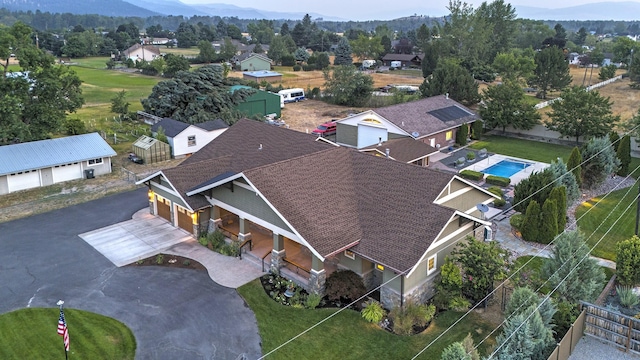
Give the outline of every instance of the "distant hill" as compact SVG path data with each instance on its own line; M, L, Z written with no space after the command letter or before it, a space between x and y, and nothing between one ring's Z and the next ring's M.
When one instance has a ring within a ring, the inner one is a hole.
M522 6L515 6L518 18L523 18L539 20L576 20L580 21L593 20L607 20L626 21L639 20L640 8L640 3L636 2L601 2L556 9L550 9Z
M176 16L179 15L191 17L195 15L206 16L212 15L198 9L194 6L186 4L176 0L125 0L128 2L139 7L147 9L165 15L172 15Z
M158 15L157 12L131 4L122 0L26 0L0 0L0 8L5 8L11 11L34 11L39 10L43 12L60 13L85 14L96 14L110 16L131 16L146 17Z

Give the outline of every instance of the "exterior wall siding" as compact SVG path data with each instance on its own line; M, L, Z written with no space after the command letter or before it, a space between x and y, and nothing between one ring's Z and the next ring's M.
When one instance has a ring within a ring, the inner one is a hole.
M179 134L173 138L173 145L171 149L171 152L174 157L180 157L197 152L199 150L221 134L225 129L211 131L207 131L194 126L190 126ZM188 136L195 136L196 145L192 146L188 145Z
M255 192L251 191L239 186L233 186L233 193L228 187L222 186L212 189L212 197L263 220L269 223L291 232L293 232L284 222L260 197L256 196Z
M452 136L450 140L446 140L446 134L448 131L445 131L431 135L425 137L420 139L422 141L427 144L431 145L431 139L435 139L435 146L436 148L439 143L440 147L441 148L445 148L454 143L457 130L458 129L456 129L448 130L452 132Z
M7 194L9 191L8 184L7 175L2 175L4 176L0 176L0 195L5 194Z
M357 146L357 133L358 131L357 126L348 125L346 124L338 123L336 129L337 127L336 138L336 142L342 144L355 147Z
M43 187L44 186L52 185L53 183L53 169L51 168L40 169L40 174Z
M490 196L479 191L474 189L465 193L461 196L456 197L445 202L441 205L451 208L464 212L475 207L478 204L486 201L492 198Z
M185 208L187 208L186 204L176 195L168 192L163 189L157 187L155 182L151 181L150 183L151 185L151 189L158 195L164 198L168 199L172 201L172 203L177 204ZM172 206L172 210L173 212L173 208Z

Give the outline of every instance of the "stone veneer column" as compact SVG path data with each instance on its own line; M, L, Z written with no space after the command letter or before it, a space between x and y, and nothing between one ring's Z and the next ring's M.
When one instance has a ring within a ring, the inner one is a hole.
M326 277L326 272L324 268L324 263L318 258L312 254L312 267L310 272L309 285L310 292L322 295L324 294Z
M149 208L149 212L151 215L155 215L155 201L156 197L154 192L150 189L149 188L148 193Z
M283 258L285 257L284 240L283 236L275 233L273 233L273 247L271 255L271 261L270 268L271 272L279 273L280 268L284 265L283 262Z
M249 230L249 221L244 218L239 217L239 225L238 240L241 242L252 239L251 238L251 233L247 230Z

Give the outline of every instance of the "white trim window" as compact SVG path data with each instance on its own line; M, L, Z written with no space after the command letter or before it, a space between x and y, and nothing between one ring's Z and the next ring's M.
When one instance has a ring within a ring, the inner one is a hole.
M430 257L429 257L427 261L427 275L429 275L433 273L436 270L437 266L437 256L435 255Z
M344 256L350 259L355 260L355 255L352 251L348 250L345 250L344 252Z
M103 163L103 158L99 158L95 159L92 159L88 160L88 165L91 166L99 165Z
M189 147L194 146L196 146L196 135L191 135L187 137L188 144L187 144Z

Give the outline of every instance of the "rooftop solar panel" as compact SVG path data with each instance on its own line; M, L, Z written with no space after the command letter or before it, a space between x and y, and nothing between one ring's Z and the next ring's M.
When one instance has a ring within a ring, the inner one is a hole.
M473 115L461 108L456 106L450 106L445 108L429 111L428 113L435 117L444 122L459 119L468 116Z

